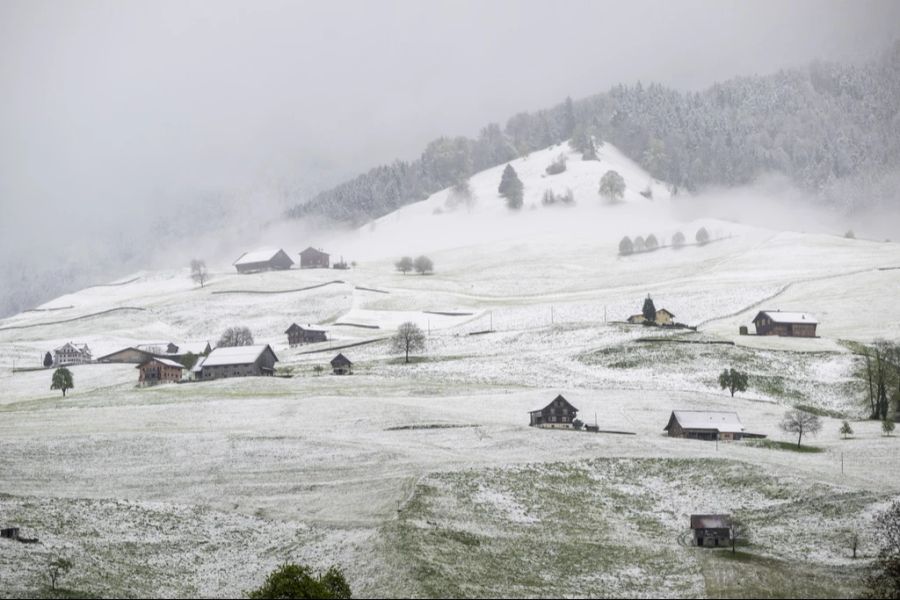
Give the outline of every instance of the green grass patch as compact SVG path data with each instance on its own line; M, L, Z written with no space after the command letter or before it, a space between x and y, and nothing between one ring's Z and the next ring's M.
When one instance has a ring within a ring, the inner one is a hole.
M750 439L746 441L747 445L757 447L771 449L797 452L804 453L820 453L825 451L825 449L817 446L803 445L798 446L796 443L766 439Z

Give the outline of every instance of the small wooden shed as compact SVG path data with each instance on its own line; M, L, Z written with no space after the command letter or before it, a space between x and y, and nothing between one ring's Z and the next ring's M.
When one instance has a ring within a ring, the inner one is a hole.
M536 427L555 428L572 428L572 424L576 417L578 410L561 395L558 395L551 403L541 409L529 411L530 419L530 426Z
M294 323L285 331L288 337L289 345L292 347L303 344L322 342L327 341L326 331L309 327L309 325L305 328Z
M301 258L300 265L302 269L309 268L329 268L330 259L330 255L319 249L309 247L299 253Z
M713 547L730 544L732 520L730 515L724 514L696 514L690 516L690 525L693 535L695 545L701 547Z
M330 363L333 369L333 374L338 375L347 375L352 374L352 362L340 352L336 357L332 359Z

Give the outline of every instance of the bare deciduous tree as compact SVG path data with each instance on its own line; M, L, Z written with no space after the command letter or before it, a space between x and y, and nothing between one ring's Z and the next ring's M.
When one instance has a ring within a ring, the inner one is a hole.
M395 352L405 352L405 362L409 363L409 353L424 350L425 346L425 336L419 327L411 322L406 322L401 324L392 340L392 347Z
M749 539L749 529L746 523L737 517L733 516L731 522L730 531L730 535L732 550L734 554L737 543L746 543Z
M57 584L62 576L69 572L73 566L72 562L64 558L57 557L48 564L48 571L47 575L51 585L51 589L55 591L57 588Z
M878 555L871 567L870 573L866 580L866 589L863 597L874 598L900 598L900 501L896 500L885 510L875 517L873 530L876 538L880 544Z
M405 274L413 269L413 261L411 257L405 256L395 263L395 269Z
M202 288L209 277L208 271L204 261L197 259L193 259L190 264L191 270L191 276L194 282L200 284Z
M786 412L779 427L786 433L794 433L798 435L798 440L797 447L800 448L803 434L809 434L814 435L820 431L821 427L821 421L817 415L797 409L793 409Z
M422 275L428 273L433 272L433 263L431 259L424 255L416 258L413 265L416 272Z
M248 327L229 327L222 335L217 343L217 347L226 347L249 346L254 344L254 338Z

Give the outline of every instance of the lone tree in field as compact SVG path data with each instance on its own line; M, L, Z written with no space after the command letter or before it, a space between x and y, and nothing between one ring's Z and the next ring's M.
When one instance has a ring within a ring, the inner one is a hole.
M268 575L262 586L247 593L249 599L338 599L343 600L352 598L350 587L340 569L332 567L324 574L316 576L308 566L294 564L284 564Z
M619 253L623 255L631 255L634 251L634 247L633 243L629 237L625 235L619 244Z
M880 543L880 548L877 556L871 567L865 582L866 586L863 597L870 598L900 598L900 501L895 500L886 510L875 516L873 529L876 538Z
M696 241L699 245L703 245L709 242L710 237L708 232L705 227L701 227L697 232L695 237Z
M679 231L674 234L672 240L672 246L677 249L683 247L685 243L685 237L683 233Z
M817 415L797 409L793 409L786 412L779 427L786 433L794 433L798 435L798 440L797 447L800 448L803 434L816 435L821 429L821 421Z
M413 264L415 271L421 275L433 272L434 267L431 259L423 255L416 258Z
M68 389L74 389L73 374L65 367L59 367L53 373L51 385L51 390L61 390L65 398Z
M521 209L523 202L523 194L524 186L511 164L507 164L503 172L498 189L500 195L506 199L508 208L515 210Z
M731 521L730 532L732 551L734 554L737 543L746 543L749 539L749 529L746 523L738 518L733 516Z
M55 591L57 588L57 584L61 578L71 570L73 566L73 563L67 559L58 557L50 562L47 567L48 569L47 575L50 583L51 589Z
M622 200L626 186L624 179L620 174L613 170L609 170L603 176L600 181L599 191L600 195L607 199L611 204Z
M405 256L395 263L396 270L402 272L404 275L413 269L413 258Z
M645 320L645 321L656 322L656 309L654 304L649 294L644 301L642 309L642 314Z
M746 391L748 384L748 374L731 368L723 370L719 377L719 382L721 389L728 389L733 397L736 391L742 392Z
M217 343L217 347L226 347L249 346L254 344L254 338L248 327L229 327L222 335Z
M208 271L204 261L197 259L193 259L190 264L191 270L191 276L194 282L199 284L202 288L209 277Z
M895 422L889 419L884 419L882 422L882 429L883 435L891 436L895 428Z
M844 420L840 429L840 433L845 440L849 435L853 435L853 430L848 421Z
M409 364L409 356L410 352L422 351L425 347L425 336L419 327L415 324L411 322L406 322L401 324L392 339L392 347L395 352L405 352L405 362Z
M43 361L43 366L47 368L51 367L53 363L53 358L50 352L48 351L45 355Z

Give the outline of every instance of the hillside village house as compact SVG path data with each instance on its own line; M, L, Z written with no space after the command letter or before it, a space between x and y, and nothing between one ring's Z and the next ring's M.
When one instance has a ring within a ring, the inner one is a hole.
M275 270L285 270L290 269L294 262L282 249L260 249L254 251L248 252L242 255L233 263L239 273L252 273Z
M757 335L772 335L796 337L816 337L817 319L809 313L797 312L767 311L760 311L753 320Z
M80 345L69 342L54 350L54 364L57 366L63 366L90 363L92 358L91 352L86 343Z
M530 418L530 426L536 427L553 428L571 428L576 416L578 409L569 403L562 395L558 395L552 402L543 408L529 412Z
M340 352L337 356L330 361L333 370L333 374L338 375L347 375L352 374L352 362Z
M252 346L224 347L215 349L204 359L195 366L194 375L196 379L207 380L230 377L269 376L274 375L275 369L275 363L279 361L269 345L254 345Z
M172 360L164 358L158 358L154 357L140 364L136 368L140 370L139 379L139 385L144 386L148 386L163 383L172 383L181 381L184 369L183 365Z
M667 425L663 430L668 432L669 437L677 437L710 441L716 440L729 441L742 439L744 429L737 413L725 411L688 411L673 411Z
M303 344L314 343L327 341L326 330L314 329L310 328L309 325L305 328L294 323L284 332L287 334L290 347L294 347Z
M139 347L128 347L103 356L97 359L97 362L104 363L125 363L140 364L153 358L157 355L154 351L143 349Z
M656 311L655 323L659 325L670 325L674 324L675 315L663 308ZM641 324L646 320L642 314L636 314L631 316L627 320L627 322L633 324Z
M690 516L690 526L693 533L695 546L713 546L726 545L730 544L732 520L730 515L724 514L712 514L708 515L699 514Z
M299 253L301 258L300 266L302 269L309 268L329 268L330 259L330 255L318 249L309 247Z

